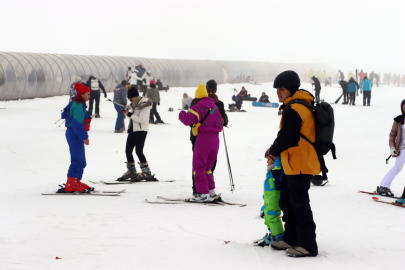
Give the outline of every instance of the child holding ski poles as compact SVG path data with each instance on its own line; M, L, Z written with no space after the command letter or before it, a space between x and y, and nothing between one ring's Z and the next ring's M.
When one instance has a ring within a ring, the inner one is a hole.
M390 196L395 196L390 189L390 187L394 179L397 175L402 169L405 163L405 152L399 151L405 147L405 127L404 123L405 115L405 99L401 103L401 115L394 118L394 122L391 131L389 135L389 143L391 155L392 157L396 158L394 166L385 176L377 188L376 193L381 195ZM405 204L405 188L400 200L399 198L396 203Z
M272 241L279 241L283 240L283 236L284 230L282 222L280 218L281 210L279 205L281 184L284 173L282 167L281 162L281 158L277 157L273 162L273 159L268 159L268 162L266 178L264 182L264 207L262 208L265 220L265 224L268 228L269 232L261 239L254 241L254 245L260 246L262 247L270 245Z

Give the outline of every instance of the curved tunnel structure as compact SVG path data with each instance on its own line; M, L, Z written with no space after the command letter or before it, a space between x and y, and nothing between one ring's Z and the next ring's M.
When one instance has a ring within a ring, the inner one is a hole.
M126 78L126 72L129 66L133 67L142 63L147 70L151 70L154 79L160 79L165 86L180 87L193 87L212 79L216 80L218 84L247 82L252 79L257 83L273 81L276 75L285 70L293 70L297 72L302 80L308 81L307 72L311 69L316 72L325 70L328 76L333 76L337 71L327 64L304 64L276 63L245 61L222 61L200 60L177 60L129 57L47 54L7 52L0 52L0 100L14 100L41 97L48 97L68 94L70 85L73 80L73 76L80 76L85 82L91 74L103 83L107 92L111 92L117 84Z

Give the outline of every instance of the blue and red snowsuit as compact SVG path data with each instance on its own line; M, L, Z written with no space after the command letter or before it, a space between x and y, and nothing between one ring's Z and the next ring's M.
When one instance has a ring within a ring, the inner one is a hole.
M83 139L84 140L88 138L88 132L87 134L88 127L85 128L85 121L88 117L87 106L80 102L71 101L62 114L62 118L66 119L65 125L67 129L65 134L69 147L71 158L71 164L70 164L67 176L70 177L74 177L80 180L82 179L83 172L86 165L85 151Z
M190 108L189 112L181 111L179 115L179 118L182 123L187 126L200 123L201 124L198 128L198 133L194 147L193 158L193 171L196 189L197 192L203 194L208 194L210 190L215 189L214 177L211 171L211 169L217 157L219 146L219 137L218 133L222 131L222 117L212 98L208 97L204 97L197 102L197 104ZM201 120L208 114L209 114L202 123Z

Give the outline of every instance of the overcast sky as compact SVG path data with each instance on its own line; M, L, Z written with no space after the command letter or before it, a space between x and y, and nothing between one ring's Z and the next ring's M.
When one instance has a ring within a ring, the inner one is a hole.
M227 1L217 0L150 0L136 1L122 0L118 1L86 0L55 1L35 0L0 0L0 51L123 56L181 59L234 60L303 63L326 63L345 72L358 68L367 71L405 73L405 1L389 0L379 1L375 0L327 1L310 0L288 1L231 0Z

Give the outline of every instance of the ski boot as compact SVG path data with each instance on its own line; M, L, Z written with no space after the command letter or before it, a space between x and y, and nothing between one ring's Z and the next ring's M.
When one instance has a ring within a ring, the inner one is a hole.
M192 198L188 200L192 202L199 202L214 203L213 199L211 199L210 194L203 194L196 192L194 192Z
M274 236L272 236L272 241L270 246L274 249L279 250L287 250L288 248L292 248L292 246L287 243L283 240L283 234L285 233L281 233L281 234Z
M214 188L213 190L208 191L211 193L209 193L210 195L210 200L213 202L222 202L221 194L220 193L218 194L217 195Z
M377 190L375 192L376 194L381 195L393 197L395 195L391 192L390 188L379 186L377 186Z
M400 198L395 201L395 203L403 205L405 204L405 198L403 197Z
M136 178L137 180L141 180L154 181L154 177L151 173L150 169L148 165L148 163L144 164L143 164L139 162L137 163L140 165L141 171Z
M272 235L269 229L269 233L266 233L264 237L260 239L254 241L253 244L256 246L264 247L266 246L270 246L270 245L272 241Z
M80 181L82 180L78 179L77 180L78 185L79 185L89 192L92 191L96 190L93 188L95 187L90 187L86 184Z
M123 176L117 179L117 181L132 180L130 179L134 180L137 179L138 175L136 171L135 164L136 163L131 163L127 162L126 161L128 170L127 172L123 174Z
M83 192L86 190L81 184L80 180L74 177L68 177L67 181L65 185L65 191L68 192Z

